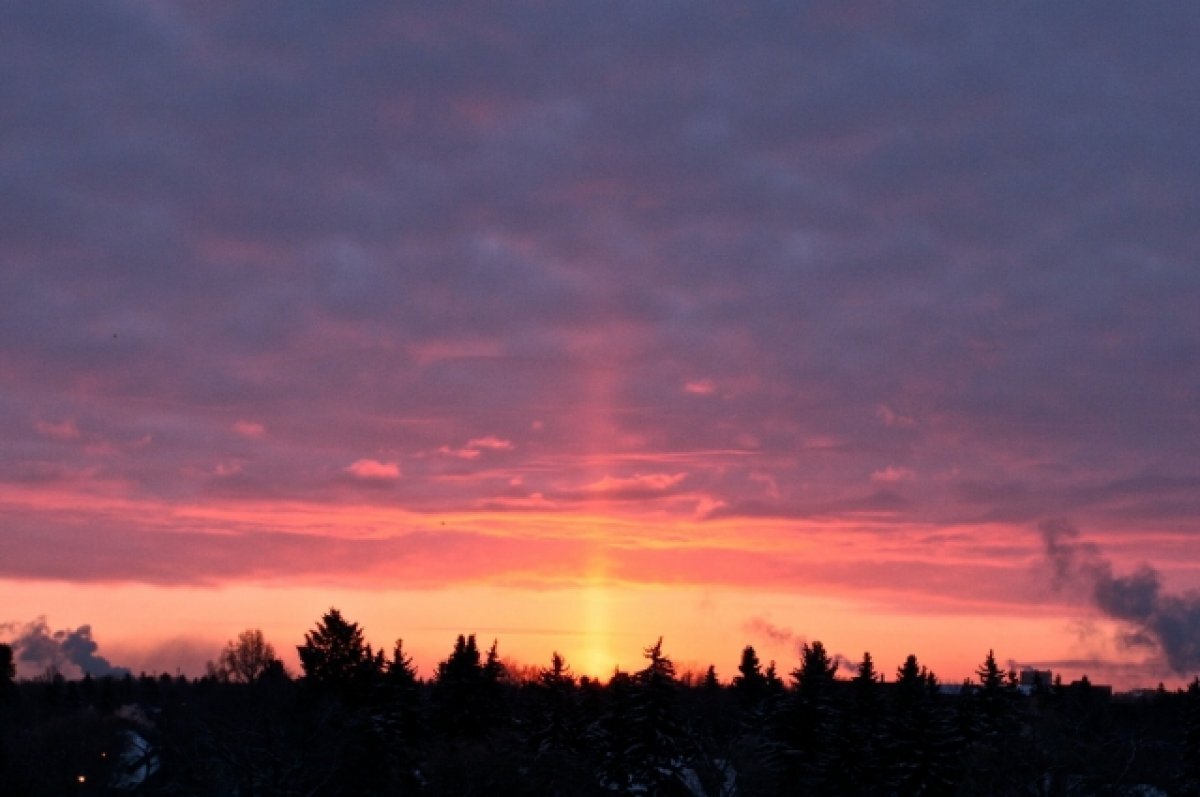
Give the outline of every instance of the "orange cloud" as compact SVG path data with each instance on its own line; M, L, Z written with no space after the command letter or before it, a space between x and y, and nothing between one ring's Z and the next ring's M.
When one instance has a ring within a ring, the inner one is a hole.
M394 480L400 477L400 468L396 462L384 462L373 459L360 459L345 468L346 472L357 478L367 480Z
M679 485L687 477L686 473L667 474L663 473L652 473L650 474L636 474L632 477L618 478L607 476L584 487L584 492L605 495L639 495L664 493Z

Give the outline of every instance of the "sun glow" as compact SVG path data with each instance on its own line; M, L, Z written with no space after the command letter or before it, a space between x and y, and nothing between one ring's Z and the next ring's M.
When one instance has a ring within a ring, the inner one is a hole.
M616 664L616 657L611 649L610 641L612 632L611 622L612 612L612 600L603 578L603 563L597 563L593 568L593 573L590 581L582 590L583 617L582 626L585 633L585 641L579 665L580 670L578 674L596 677L603 677L610 673Z

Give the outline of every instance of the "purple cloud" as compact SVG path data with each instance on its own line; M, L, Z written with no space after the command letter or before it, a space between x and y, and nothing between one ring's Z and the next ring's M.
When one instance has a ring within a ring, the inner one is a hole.
M569 513L597 494L689 518L779 518L1017 527L1065 511L1102 534L1161 525L1196 532L1200 374L1197 110L1186 98L1200 76L1191 48L1200 13L1187 7L1146 13L1117 3L1003 6L944 2L920 8L736 8L726 5L475 4L462 11L358 1L305 10L291 5L62 3L7 4L0 46L0 405L0 487L119 497L135 506L302 500L329 506L368 504L428 513L495 508ZM172 556L159 560L138 531L112 524L113 548L146 560L121 571L130 578L167 579ZM10 575L77 577L87 566L23 555L9 560ZM8 546L30 545L37 519L0 531ZM253 552L261 539L237 537L230 550Z

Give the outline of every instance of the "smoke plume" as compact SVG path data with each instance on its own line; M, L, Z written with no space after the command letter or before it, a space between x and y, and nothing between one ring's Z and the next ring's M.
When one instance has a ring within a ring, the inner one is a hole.
M1114 575L1112 564L1094 544L1080 541L1078 530L1066 520L1051 520L1040 524L1046 555L1054 571L1056 586L1079 584L1085 588L1092 603L1108 617L1127 623L1133 628L1123 636L1127 643L1152 644L1160 650L1169 667L1178 674L1190 674L1200 668L1200 593L1169 594L1163 592L1160 575L1152 566L1143 563L1128 575Z
M25 671L39 674L49 671L59 672L66 676L71 676L88 674L94 677L112 676L122 677L130 672L127 668L113 666L105 657L97 655L99 644L93 639L91 625L83 625L73 630L51 630L45 617L40 617L24 625L14 623L0 624L0 630L14 635L10 642L18 667Z

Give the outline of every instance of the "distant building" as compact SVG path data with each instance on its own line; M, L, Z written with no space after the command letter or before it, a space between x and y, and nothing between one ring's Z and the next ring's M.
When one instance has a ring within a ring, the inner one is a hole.
M1018 679L1018 690L1023 694L1029 695L1033 693L1039 686L1043 689L1048 689L1052 686L1053 680L1053 673L1050 669L1042 670L1031 668L1024 668L1019 672Z
M1093 684L1085 675L1082 679L1071 682L1068 688L1073 693L1080 694L1104 700L1111 700L1113 696L1113 686L1104 684Z
M1053 674L1051 670L1040 670L1032 668L1023 668L1019 674L1019 686L1024 687L1035 687L1039 683L1046 688L1050 687L1053 681Z

